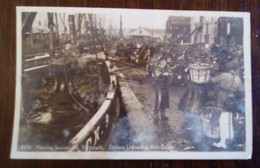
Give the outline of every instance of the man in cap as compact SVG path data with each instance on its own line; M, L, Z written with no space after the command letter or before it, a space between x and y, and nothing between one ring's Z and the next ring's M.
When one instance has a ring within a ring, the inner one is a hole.
M154 77L155 85L155 98L154 117L154 121L157 122L158 122L159 118L158 113L162 114L161 115L161 119L164 120L168 120L168 118L165 114L166 108L169 108L169 84L170 82L169 77L172 76L172 68L174 68L170 65L172 61L171 62L172 56L166 50L162 50L158 55L154 55L158 57L158 62L157 67L154 68L154 71L152 75Z

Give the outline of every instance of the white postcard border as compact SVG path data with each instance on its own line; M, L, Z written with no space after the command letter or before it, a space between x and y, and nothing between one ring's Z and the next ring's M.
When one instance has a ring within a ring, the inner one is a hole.
M15 109L13 129L12 146L10 158L15 159L250 159L252 154L252 108L251 67L250 20L250 13L246 12L242 12L198 11L189 11L167 10L131 9L101 8L82 8L60 7L17 7L16 10L17 14L16 23L17 26L16 31L17 42L16 53L16 76ZM56 12L77 13L82 12L89 13L101 13L103 14L108 12L118 14L127 12L144 13L153 11L154 12L162 13L177 16L215 16L238 17L243 18L244 28L244 36L243 40L245 73L245 85L246 127L246 150L242 152L201 152L152 152L23 152L17 151L19 124L21 101L21 82L22 72L21 68L22 63L21 58L22 58L21 51L22 51L21 44L21 13L24 12Z

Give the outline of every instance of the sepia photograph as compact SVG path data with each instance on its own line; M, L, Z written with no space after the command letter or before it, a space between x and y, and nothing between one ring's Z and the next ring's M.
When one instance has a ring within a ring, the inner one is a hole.
M16 159L250 159L252 152L252 113L250 31L250 14L245 12L221 12L157 10L93 8L31 7L17 7L17 38L15 115L12 141L11 158Z

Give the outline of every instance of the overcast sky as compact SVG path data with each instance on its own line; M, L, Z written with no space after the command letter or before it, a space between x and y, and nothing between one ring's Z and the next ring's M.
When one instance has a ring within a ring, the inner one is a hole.
M160 15L153 13L142 13L142 15L136 12L128 12L130 13L125 13L121 14L122 17L123 29L134 29L140 27L144 27L158 29L165 29L166 23L168 16L169 15ZM118 13L108 13L110 14L101 15L104 19L104 27L108 29L110 27L110 23L115 29L115 26L118 30L120 27L120 14ZM41 22L42 26L47 26L48 21L47 20L47 13L39 12L36 17L34 21L33 26L34 27L38 26L39 21ZM59 24L62 28L62 24L60 20L60 16L58 15ZM66 15L66 24L68 24L68 15ZM63 16L63 14L60 15Z
M116 12L112 11L105 13L107 14L101 13L97 14L98 17L99 15L102 19L102 25L105 29L109 29L111 23L113 29L117 28L117 31L120 27L120 15L122 16L123 28L124 29L135 29L139 27L143 27L157 29L165 29L166 25L166 22L169 16L173 16L177 13L171 12L172 13L166 12L161 12L161 13L149 11L133 10L129 10L131 11L120 11L122 12L114 11ZM47 12L38 12L33 24L33 27L38 27L40 21L42 26L47 28L48 19L47 18ZM61 19L62 18L64 13L58 13L58 17L59 27L60 32L63 32L64 28ZM65 17L65 23L67 27L68 30L69 28L68 21L68 17L69 13L66 12ZM194 17L194 21L198 22L199 21L199 17ZM212 20L212 17L208 17L208 19ZM71 13L69 14L73 14L75 13ZM217 18L216 16L215 19ZM77 20L76 18L75 21Z
M140 27L144 27L158 29L165 29L167 18L168 20L168 15L160 15L153 13L148 13L150 14L144 13L141 15L137 13L133 12L129 12L131 13L127 13L121 14L123 23L123 28L130 29L132 29ZM110 20L112 24L112 26L116 26L118 29L120 26L120 14L109 14L105 16L106 18L106 27L108 28L110 24Z

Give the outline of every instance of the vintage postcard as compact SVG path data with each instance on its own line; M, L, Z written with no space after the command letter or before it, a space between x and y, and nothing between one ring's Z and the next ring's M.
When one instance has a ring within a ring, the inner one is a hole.
M17 7L17 57L15 113L11 154L11 158L16 159L250 159L252 154L252 114L251 81L250 25L250 14L243 12L216 12L194 11L152 10L128 9L36 7Z

